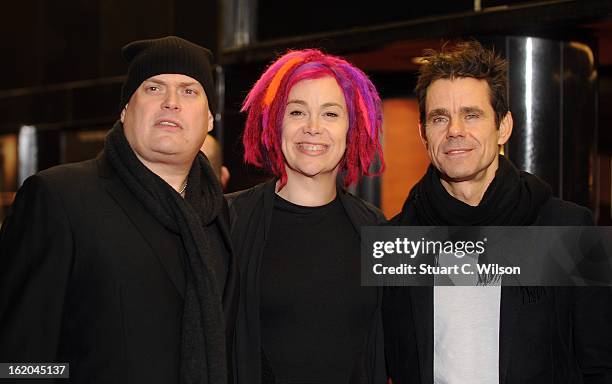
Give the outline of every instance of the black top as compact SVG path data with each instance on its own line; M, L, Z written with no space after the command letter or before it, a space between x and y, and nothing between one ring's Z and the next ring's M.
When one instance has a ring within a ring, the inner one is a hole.
M274 382L265 368L261 352L262 347L261 334L261 282L263 278L261 268L265 248L269 241L274 205L276 180L272 180L246 190L227 195L234 253L239 263L240 279L240 290L235 339L236 384L258 384ZM352 382L372 384L378 384L387 382L384 357L382 322L380 310L382 295L382 287L377 287L377 307L370 322L366 349L363 360L363 369ZM359 227L371 225L378 225L385 221L379 209L347 192L338 185L337 194L344 211L355 231L359 234ZM322 312L321 317L327 316Z
M377 306L377 289L360 286L360 242L358 234L351 223L338 198L323 206L315 207L304 207L293 204L275 195L269 238L262 258L261 301L261 318L262 348L278 383L291 382L326 383L350 383L353 372L360 372L370 325Z

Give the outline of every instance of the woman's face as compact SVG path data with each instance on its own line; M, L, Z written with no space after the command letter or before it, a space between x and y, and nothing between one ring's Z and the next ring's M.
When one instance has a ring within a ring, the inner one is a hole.
M327 76L322 78L299 81L290 90L283 119L282 132L282 149L286 163L286 168L289 179L293 176L304 176L315 179L324 176L331 176L335 179L337 169L346 149L346 139L349 126L348 112L343 92L333 77Z

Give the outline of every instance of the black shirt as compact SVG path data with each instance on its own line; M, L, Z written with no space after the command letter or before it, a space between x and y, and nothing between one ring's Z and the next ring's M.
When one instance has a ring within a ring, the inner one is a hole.
M374 287L360 287L360 247L358 234L347 216L339 199L319 207L306 207L295 205L275 195L274 208L269 237L263 256L261 275L261 321L263 350L278 382L323 383L349 383L353 374L360 372L369 328L376 309L377 293Z

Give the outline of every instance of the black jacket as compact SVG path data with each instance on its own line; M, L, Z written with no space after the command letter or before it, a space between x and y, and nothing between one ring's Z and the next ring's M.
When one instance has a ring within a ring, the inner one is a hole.
M260 297L259 268L269 231L273 209L274 191L276 180L259 185L247 190L227 195L230 210L231 234L234 244L234 251L238 261L240 273L240 301L236 326L235 342L237 377L238 384L252 384L261 383L262 371L260 311ZM382 323L380 312L382 289L379 289L377 314L372 323L368 337L367 360L364 364L367 370L367 383L372 384L386 383L384 362ZM351 222L360 234L360 226L375 225L384 222L384 217L378 209L338 187L339 198Z
M125 186L102 154L97 159L52 168L29 178L18 192L11 214L4 222L0 235L0 362L47 362L70 363L70 380L60 382L83 383L178 383L185 278L182 260L184 249L179 236L168 231L152 216ZM232 261L228 225L219 217L212 223L218 230L214 255L220 258L219 265L226 265L219 283L228 324L227 333L230 344L237 301L237 276L236 263Z
M499 384L586 383L612 383L612 290L608 287L542 287L535 302L523 287L503 286L501 291L499 353ZM433 287L390 287L385 289L383 304L383 313L388 370L394 384L433 384ZM574 226L594 224L589 210L552 197L542 207L534 225ZM400 214L390 221L390 225L408 225L406 218Z

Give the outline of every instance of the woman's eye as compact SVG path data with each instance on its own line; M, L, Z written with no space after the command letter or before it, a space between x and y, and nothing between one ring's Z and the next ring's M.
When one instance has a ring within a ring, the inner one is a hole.
M299 110L293 110L295 111L291 111L290 110L289 115L294 116L300 116L304 115L304 112Z
M339 116L339 114L334 112L325 112L325 117L335 118Z
M150 91L158 91L159 89L159 87L155 86L149 86L146 88Z
M186 88L185 93L189 95L193 95L197 94L197 91L193 89L187 89Z

